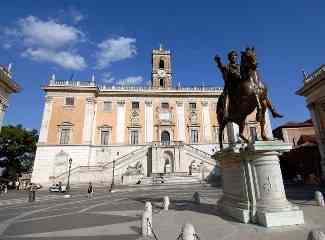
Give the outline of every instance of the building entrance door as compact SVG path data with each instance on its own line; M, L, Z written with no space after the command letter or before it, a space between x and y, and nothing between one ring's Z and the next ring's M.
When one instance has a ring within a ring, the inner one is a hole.
M170 145L170 135L168 131L163 131L161 134L161 143L164 145Z

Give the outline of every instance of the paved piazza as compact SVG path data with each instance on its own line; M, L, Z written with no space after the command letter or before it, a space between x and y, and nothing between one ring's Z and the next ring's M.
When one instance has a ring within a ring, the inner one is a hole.
M240 224L222 216L215 207L215 203L222 195L222 189L204 185L183 185L165 186L161 185L153 187L139 187L118 189L113 193L109 193L103 188L96 188L93 199L88 199L84 189L72 189L71 198L64 198L63 194L54 193L52 194L44 190L37 192L37 201L33 203L27 203L27 192L9 191L8 195L0 197L0 239L20 239L24 240L31 239L89 239L93 240L102 239L116 240L141 239L140 232L140 225L141 213L144 207L144 201L149 200L153 205L153 227L155 232L160 240L167 240L176 239L180 232L182 224L189 222L194 225L201 239L292 239L296 240L307 239L307 235L310 229L319 229L325 232L325 208L317 207L313 197L315 189L310 187L286 187L287 195L290 200L301 207L304 211L306 224L301 226L284 227L268 229L250 224ZM171 210L166 212L161 209L162 196L169 196L171 200ZM200 192L202 205L198 206L192 203L192 196L195 191Z

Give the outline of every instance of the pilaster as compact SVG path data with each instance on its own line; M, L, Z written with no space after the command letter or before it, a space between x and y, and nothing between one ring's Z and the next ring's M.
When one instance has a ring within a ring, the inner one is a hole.
M120 100L122 101L117 101L117 107L116 124L117 122L116 131L116 143L124 143L125 141L125 129L126 125L125 120L125 101L124 101Z
M39 138L38 143L45 143L47 142L49 126L52 113L53 97L49 96L45 96L45 101L43 113L42 122L40 130Z
M92 133L94 117L95 112L94 111L94 105L95 101L93 97L88 97L87 99L86 97L85 108L84 120L83 131L83 135L82 142L85 144L91 144L92 140Z
M185 142L185 121L184 106L183 102L179 101L177 101L176 104L177 104L176 108L177 120L178 140L179 141Z
M153 113L152 102L150 101L145 101L145 143L151 143L153 140Z
M211 135L211 125L210 118L209 105L207 101L203 101L205 102L202 102L202 111L203 129L203 136L202 138L204 143L208 143L212 140Z

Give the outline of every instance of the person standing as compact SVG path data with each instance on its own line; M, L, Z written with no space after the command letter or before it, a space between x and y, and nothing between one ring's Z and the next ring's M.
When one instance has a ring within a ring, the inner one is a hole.
M89 182L88 191L88 197L90 200L93 196L93 192L94 190L91 182Z
M15 183L16 189L17 190L19 190L19 186L20 184L18 180L18 178Z

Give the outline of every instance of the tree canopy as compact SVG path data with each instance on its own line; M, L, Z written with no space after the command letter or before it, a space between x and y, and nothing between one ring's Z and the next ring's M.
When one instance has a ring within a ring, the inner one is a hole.
M20 125L14 126L10 125L2 127L0 135L0 167L5 167L5 171L2 175L9 178L14 178L21 174L21 173L28 172L32 170L36 149L36 144L38 140L38 133L36 129L31 130L25 129Z

